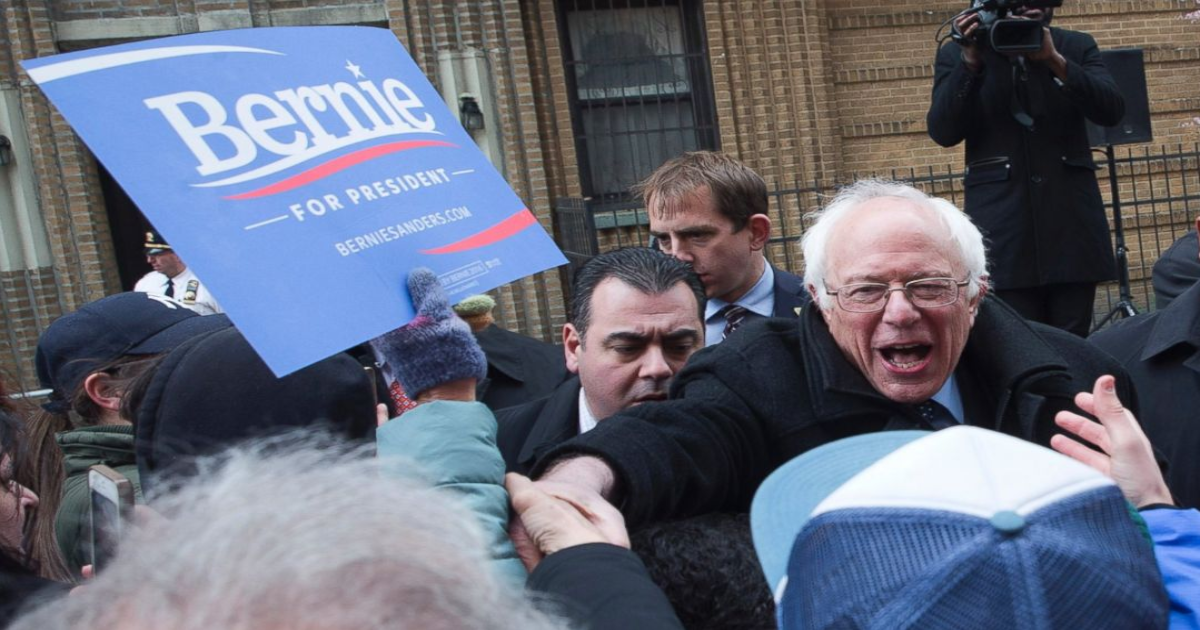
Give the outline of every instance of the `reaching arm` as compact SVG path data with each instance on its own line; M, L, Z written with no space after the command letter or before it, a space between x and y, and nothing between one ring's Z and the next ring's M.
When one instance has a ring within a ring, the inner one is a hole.
M1092 393L1083 392L1076 396L1076 404L1080 409L1097 417L1099 422L1068 411L1059 412L1056 417L1056 424L1101 450L1096 451L1064 435L1055 435L1051 440L1052 448L1097 470L1115 481L1129 501L1139 508L1159 504L1173 505L1174 501L1154 456L1153 449L1133 414L1124 407L1117 395L1113 376L1106 375L1098 378Z
M638 405L600 422L596 428L553 449L533 468L534 476L569 474L587 476L592 490L619 504L626 520L634 526L658 518L686 516L721 509L746 509L758 483L772 470L774 456L768 445L766 422L796 414L765 382L797 378L795 370L782 374L781 363L795 363L777 339L764 336L764 341L752 347L764 349L756 353L745 347L735 350L720 345L696 354L676 378L671 400ZM590 457L591 471L567 467L558 462L581 456ZM757 354L759 367L748 355Z
M453 314L435 275L427 269L417 269L410 275L409 286L418 315L411 323L372 341L393 369L405 389L413 394L419 405L396 420L387 421L385 406L377 434L377 452L385 472L399 476L421 474L433 485L456 491L476 516L485 534L497 572L520 584L526 576L508 537L508 496L502 484L505 466L496 444L497 424L490 410L474 400L475 382L486 373L486 360L468 326ZM412 459L421 466L417 472L409 465Z

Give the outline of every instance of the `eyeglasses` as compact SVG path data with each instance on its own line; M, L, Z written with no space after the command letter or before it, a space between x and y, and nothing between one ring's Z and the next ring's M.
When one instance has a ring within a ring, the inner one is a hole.
M952 278L925 278L910 281L899 287L894 288L882 283L857 283L844 285L835 291L825 289L827 294L835 296L839 306L846 311L864 313L883 310L891 293L895 291L902 291L914 306L922 308L934 308L949 305L958 299L960 288L969 284L971 280L957 281Z

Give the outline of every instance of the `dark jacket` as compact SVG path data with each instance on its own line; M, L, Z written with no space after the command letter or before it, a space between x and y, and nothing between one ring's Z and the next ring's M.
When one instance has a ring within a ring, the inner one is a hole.
M63 485L62 498L55 520L56 537L66 563L72 574L79 576L83 564L91 564L90 517L91 503L88 478L90 466L104 464L131 480L138 504L142 502L140 482L134 451L134 428L130 425L105 425L81 428L57 434L56 440L63 454L65 479Z
M1194 285L1162 310L1121 321L1092 335L1088 340L1115 357L1129 373L1142 401L1141 414L1137 416L1152 444L1165 455L1169 464L1167 481L1178 502L1186 507L1200 507L1200 412L1200 321L1200 284Z
M528 475L537 459L552 448L579 434L579 393L582 386L577 376L564 381L547 397L521 405L496 412L498 427L497 443L508 471Z
M1035 124L1031 132L1016 121L1013 112L1014 66L1005 58L988 51L980 75L972 74L961 61L961 47L949 42L938 51L931 106L926 119L931 139L946 148L966 141L965 209L987 238L993 286L1000 291L1058 283L1097 282L1116 278L1113 251L1084 119L1106 126L1118 123L1124 114L1124 100L1103 62L1093 37L1084 33L1051 28L1052 42L1068 63L1067 81L1060 87L1049 69L1038 63L1029 63L1028 80L1018 99Z
M567 548L550 555L540 562L528 578L527 589L542 594L561 605L562 612L574 622L571 626L590 630L665 629L679 629L683 627L663 592L653 583L640 559L629 550L609 544L591 543Z
M550 394L556 387L571 375L566 368L564 351L561 346L548 343L489 324L490 326L474 334L487 359L487 377L477 385L476 398L493 410L504 409L538 399Z
M17 564L16 560L5 554L0 556L0 628L6 628L24 613L44 604L52 604L55 599L67 595L70 585L38 577L34 572L22 565Z
M1164 309L1177 297L1194 285L1200 278L1200 242L1194 229L1178 239L1164 251L1158 260L1154 263L1152 271L1152 281L1157 309Z
M798 317L801 309L812 300L804 285L803 278L773 266L774 274L774 302L773 317Z
M595 429L552 450L536 464L535 475L561 456L581 453L601 456L614 467L624 498L623 511L631 527L650 520L712 512L745 510L760 482L777 467L803 452L844 437L885 430L924 428L915 406L898 404L880 395L841 353L816 307L809 309L799 320L769 319L755 321L723 343L695 354L672 385L671 400L634 408L605 420ZM990 428L1046 446L1056 431L1054 413L1074 408L1073 395L1091 388L1101 374L1117 375L1119 394L1137 410L1128 378L1116 362L1079 338L1059 330L1025 321L996 299L985 298L956 371L968 424Z

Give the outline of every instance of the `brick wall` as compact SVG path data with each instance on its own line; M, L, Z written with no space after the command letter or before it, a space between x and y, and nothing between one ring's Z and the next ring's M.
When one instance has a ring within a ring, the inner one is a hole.
M472 48L485 51L500 125L501 153L510 182L548 230L555 230L551 209L556 198L581 194L564 73L556 0L465 0L460 2L389 0L8 0L0 4L0 83L19 86L37 173L39 203L53 246L54 298L43 310L51 315L118 289L103 201L91 155L16 68L17 59L124 40L231 26L314 23L375 23L388 25L429 75L436 77L438 51ZM936 27L968 3L962 0L705 0L702 4L722 149L756 167L773 189L821 187L862 174L925 169L946 172L962 170L961 148L942 149L927 139L924 121L932 80ZM1183 123L1200 114L1200 26L1179 19L1193 4L1184 0L1073 0L1057 11L1056 25L1091 32L1103 48L1144 47L1156 146L1199 141L1200 131ZM548 272L498 290L501 323L552 340L564 316L560 272ZM1176 203L1156 212L1163 221L1135 228L1131 254L1135 275L1147 273L1161 243L1186 229L1187 219L1200 209ZM1189 185L1191 174L1156 172L1149 167L1120 170L1122 196L1139 191L1165 195ZM773 207L777 235L796 236L803 230L802 212L820 201L814 194L783 195ZM797 271L800 265L798 246L787 243L770 248L774 262ZM1 339L34 334L29 325L6 322Z
M0 335L0 358L12 358L0 362L0 375L10 391L28 391L39 389L33 362L38 337L48 324L62 314L54 270L51 266L19 272L0 272L0 315L4 321L4 334Z

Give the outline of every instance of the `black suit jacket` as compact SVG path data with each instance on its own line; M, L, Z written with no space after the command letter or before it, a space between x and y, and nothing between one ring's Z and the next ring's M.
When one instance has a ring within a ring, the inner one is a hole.
M1067 61L1067 80L1061 85L1046 66L1029 62L1026 82L1014 77L1013 64L1006 58L987 50L980 75L973 74L961 61L961 47L950 41L937 54L934 87L927 122L930 137L944 147L966 144L965 209L987 239L993 286L1000 291L1062 283L1095 282L1115 279L1115 264L1104 207L1097 182L1085 119L1104 125L1115 125L1124 115L1124 100L1102 60L1094 39L1086 33L1051 28L1054 45ZM1035 123L1028 131L1013 115L1014 86L1019 86L1017 99Z
M805 288L803 278L773 266L774 275L774 305L773 316L795 318L799 316L802 308L811 301L811 297Z
M1092 335L1088 340L1112 355L1128 370L1142 402L1141 414L1137 416L1152 444L1165 455L1170 465L1167 474L1168 484L1181 506L1200 508L1200 402L1200 284L1196 284L1172 301L1167 308L1121 321Z
M574 376L559 385L549 396L524 404L496 412L498 427L497 444L506 464L507 471L528 475L537 459L552 448L578 435L579 421L579 396L581 385L578 377Z
M546 396L571 375L566 368L563 347L548 343L492 325L474 334L487 359L488 367L486 378L478 383L476 397L493 411L519 405Z

